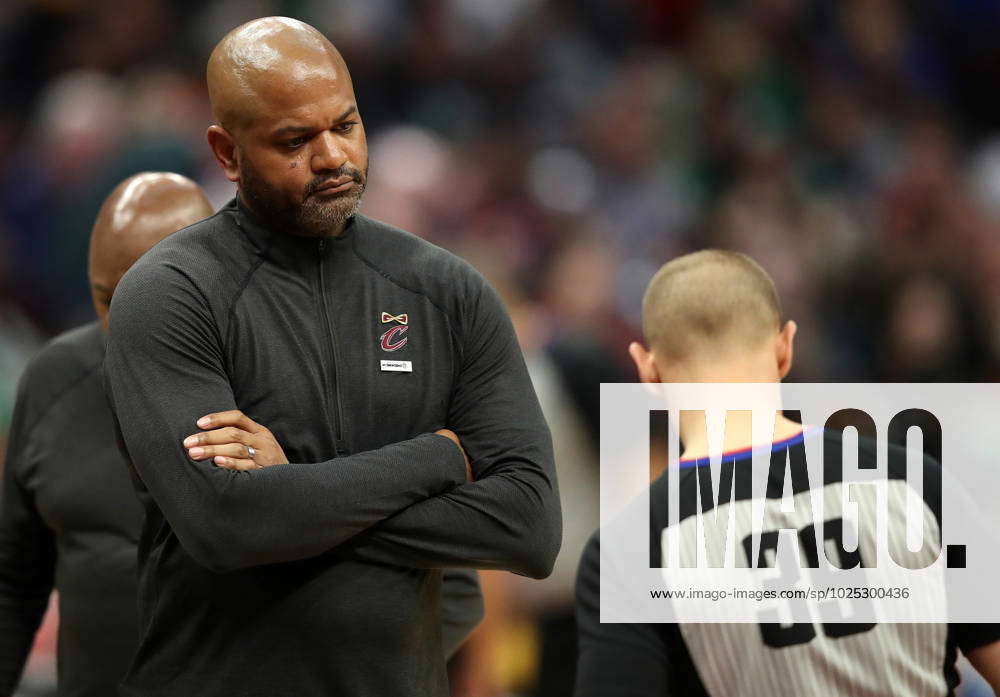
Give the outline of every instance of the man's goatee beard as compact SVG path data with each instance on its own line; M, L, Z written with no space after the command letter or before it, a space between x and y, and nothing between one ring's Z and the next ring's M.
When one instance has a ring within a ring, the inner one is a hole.
M365 185L356 183L357 192L351 192L349 200L338 199L330 204L317 206L315 199L308 198L298 210L295 215L295 224L305 235L320 236L328 234L332 230L342 227L358 212Z
M277 192L260 177L254 167L244 160L240 173L240 194L249 208L271 226L289 234L314 237L327 236L343 226L358 212L367 181L367 167L363 176L356 170L348 176L354 176L355 189L325 204L308 194L302 203L289 203L282 201Z

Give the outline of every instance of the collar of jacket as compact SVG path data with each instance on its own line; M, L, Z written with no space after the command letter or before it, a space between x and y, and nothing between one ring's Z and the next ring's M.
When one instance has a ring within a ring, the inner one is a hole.
M223 208L230 213L239 228L246 236L260 255L282 266L299 267L303 265L315 265L319 258L350 246L355 231L358 215L350 219L342 235L321 238L300 236L274 229L266 224L243 204L237 196Z

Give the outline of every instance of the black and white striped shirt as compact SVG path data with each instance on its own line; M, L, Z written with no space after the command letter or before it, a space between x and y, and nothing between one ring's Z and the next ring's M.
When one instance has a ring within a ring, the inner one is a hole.
M711 696L772 697L776 695L850 697L952 695L959 679L955 664L958 648L967 651L1000 639L1000 625L911 623L853 624L685 624L600 623L599 603L600 587L600 537L596 532L583 554L577 581L577 616L580 651L575 694L579 697ZM650 565L662 566L661 540L667 527L667 477L663 475L650 486ZM709 461L682 461L678 484L681 501L677 528L695 524L695 489L698 485L697 469ZM733 507L737 538L752 531L750 511L754 495L736 479L735 489L718 500L718 509ZM935 477L924 477L924 522L933 530L935 543L924 551L936 557L940 549L940 494L925 485ZM836 520L842 515L843 481L828 476L823 483L825 530L836 529ZM887 488L890 515L905 515L907 488L905 472L890 467ZM809 507L795 506L795 513L774 512L780 519L765 521L765 529L802 528L812 523ZM751 450L723 455L723 474L749 462ZM808 479L798 478L792 466L792 496L809 496ZM801 445L801 435L772 445L772 454ZM859 456L875 458L875 442L859 438ZM875 540L860 536L856 553L864 556ZM782 498L782 481L773 486L768 481L767 498ZM826 432L824 447L841 447L840 439ZM860 507L875 506L875 496L857 501ZM924 467L939 467L935 461L927 459ZM695 539L678 534L673 539ZM809 515L809 521L793 518Z

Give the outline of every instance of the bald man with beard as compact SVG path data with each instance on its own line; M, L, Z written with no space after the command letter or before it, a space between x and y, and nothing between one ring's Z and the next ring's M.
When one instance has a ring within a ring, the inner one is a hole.
M292 19L272 17L249 22L224 37L209 58L207 75L215 122L208 130L209 145L224 174L238 186L238 197L215 215L161 244L127 274L112 306L107 372L110 391L147 515L139 551L141 643L123 687L124 696L442 696L448 693L443 654L441 588L443 568L502 569L537 578L549 575L561 540L561 519L550 437L507 314L493 289L467 263L419 238L357 213L369 172L365 132L347 66L333 45L314 28Z
M59 592L58 695L105 697L115 694L134 652L137 640L136 593L136 544L140 533L142 513L117 443L112 414L103 387L102 374L109 303L122 276L139 257L170 233L212 214L212 208L199 186L185 178L171 173L143 173L123 181L105 201L92 230L88 270L93 300L99 320L56 337L33 359L20 382L3 477L0 505L0 696L13 694L53 588Z

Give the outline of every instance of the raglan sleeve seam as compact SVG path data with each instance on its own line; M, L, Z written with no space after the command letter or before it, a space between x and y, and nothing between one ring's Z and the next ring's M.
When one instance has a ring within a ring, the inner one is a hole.
M99 362L87 368L79 375L62 388L53 396L49 400L29 424L23 430L22 440L26 442L30 441L35 432L58 404L59 404L88 378L101 368L102 364ZM8 455L7 462L14 459ZM26 383L30 376L26 374ZM21 473L15 471L15 477ZM25 386L24 391L28 391Z

